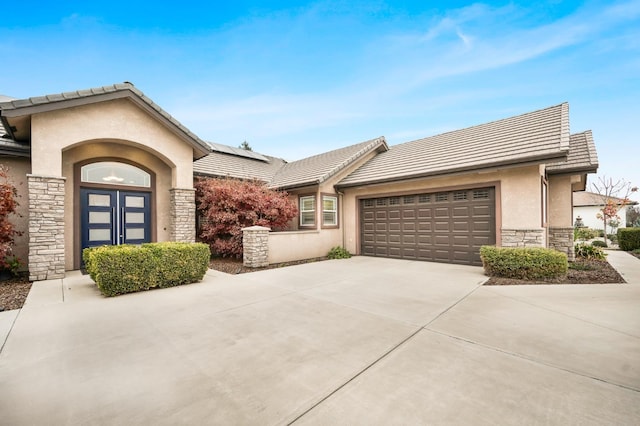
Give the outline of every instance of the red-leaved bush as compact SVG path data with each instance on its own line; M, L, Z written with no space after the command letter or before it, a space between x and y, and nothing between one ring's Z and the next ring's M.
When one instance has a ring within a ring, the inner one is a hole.
M233 179L220 179L204 178L196 181L196 202L198 213L202 219L199 237L202 241L210 245L212 253L224 257L242 257L243 250L242 243L242 228L253 226L264 226L276 230L286 229L288 222L298 214L296 203L289 198L287 193L270 189L258 181L244 181Z
M17 188L9 181L8 170L5 165L0 165L0 269L10 268L7 259L11 254L14 237L21 234L16 230L14 226L9 220L9 215L14 214L18 205L17 200Z

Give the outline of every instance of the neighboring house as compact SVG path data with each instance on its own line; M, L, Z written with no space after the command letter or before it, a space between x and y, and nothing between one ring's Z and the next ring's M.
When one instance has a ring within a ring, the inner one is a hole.
M597 172L597 158L591 132L569 135L569 109L566 103L530 113L389 147L382 137L292 162L222 145L203 142L128 82L89 90L18 100L0 100L0 117L6 133L0 141L1 161L9 166L20 193L22 218L16 224L24 232L16 248L29 263L30 277L37 280L63 277L65 270L80 269L82 248L98 244L140 243L146 241L194 241L195 233L194 177L226 177L261 180L273 188L285 190L297 201L300 212L288 231L269 234L269 259L270 263L321 256L334 246L343 246L355 254L480 265L478 250L481 245L553 247L573 256L572 192L585 189L587 174Z
M586 191L582 191L573 193L573 220L575 225L577 218L580 217L585 227L594 229L603 230L604 226L603 220L598 218L598 215L607 202L607 197L599 194ZM627 223L626 216L627 209L626 206L617 211L620 218L618 228L625 228ZM615 197L608 197L616 204L623 204L625 200ZM626 205L637 205L637 202L632 201ZM611 228L608 227L608 232L611 232Z

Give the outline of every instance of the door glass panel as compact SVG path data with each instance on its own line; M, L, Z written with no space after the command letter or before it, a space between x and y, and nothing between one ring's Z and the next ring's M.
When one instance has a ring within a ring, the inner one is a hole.
M92 224L107 224L111 223L111 213L109 212L99 212L91 211L93 212L89 212L89 223Z
M145 238L144 228L129 228L127 229L126 230L126 239L129 240L140 240Z
M144 197L134 196L125 196L125 206L128 207L143 208L145 207L144 202Z
M111 196L107 194L89 194L88 197L88 202L89 206L111 207Z
M89 232L89 241L110 241L111 239L111 230L109 229L90 229Z
M126 223L132 223L139 224L144 223L144 213L126 212Z

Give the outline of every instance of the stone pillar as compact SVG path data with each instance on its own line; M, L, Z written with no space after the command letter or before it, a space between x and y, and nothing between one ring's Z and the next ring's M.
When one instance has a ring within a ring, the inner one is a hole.
M501 247L545 247L544 236L544 229L501 229Z
M571 227L549 227L549 247L564 253L567 255L569 261L575 261L574 242L574 229Z
M35 281L64 278L65 274L65 230L64 221L65 177L40 176L27 174L28 191L29 269L29 279Z
M255 268L260 267L268 266L268 243L270 228L259 226L253 226L242 229L243 235L243 262L244 266Z
M184 189L172 188L170 191L170 206L171 210L170 221L170 237L171 241L180 242L195 242L196 224L195 189Z

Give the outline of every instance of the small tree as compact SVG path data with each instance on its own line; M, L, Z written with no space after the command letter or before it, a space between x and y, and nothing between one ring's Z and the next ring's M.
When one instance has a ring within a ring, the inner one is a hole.
M253 151L252 148L246 140L239 145L239 148L249 151Z
M620 218L617 213L623 208L630 203L629 197L631 193L636 192L638 188L632 186L630 182L625 181L624 179L614 182L612 178L603 177L598 177L598 181L592 185L592 190L601 196L604 205L597 215L597 218L603 220L604 232L604 238L605 246L607 243L607 225L610 225L612 220L619 224Z
M196 202L199 215L203 219L199 236L201 240L209 244L213 253L225 257L241 257L243 252L242 241L242 228L256 225L268 227L274 230L281 230L286 228L290 220L296 216L298 212L296 205L288 196L286 192L271 190L264 184L258 181L244 181L233 179L201 179L196 182Z
M10 214L16 214L16 209L18 205L17 198L17 188L10 182L8 174L8 169L5 165L0 165L0 269L14 269L17 259L10 259L15 236L21 235L21 232L17 231L9 219Z

